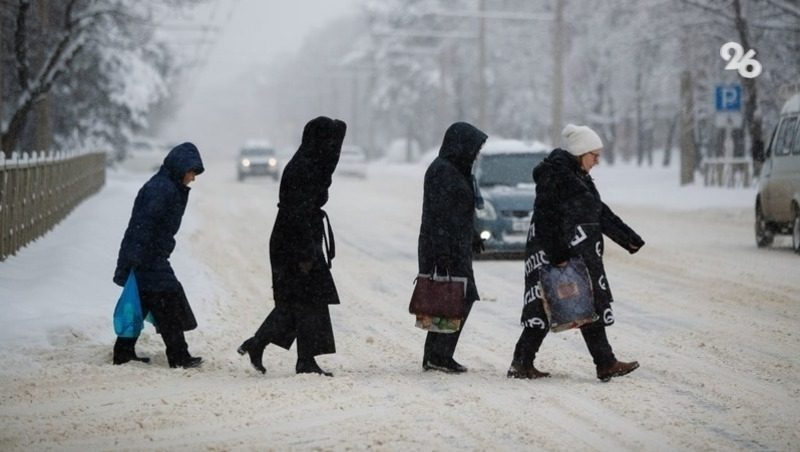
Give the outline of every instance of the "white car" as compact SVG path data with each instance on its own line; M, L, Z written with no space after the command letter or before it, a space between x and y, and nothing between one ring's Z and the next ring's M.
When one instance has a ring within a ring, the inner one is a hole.
M800 94L796 94L786 102L781 111L779 120L766 151L764 158L755 205L755 237L758 248L771 245L776 234L788 234L792 236L792 245L795 252L800 253Z
M343 145L341 151L339 162L335 173L343 175L353 176L361 178L365 178L367 174L367 159L365 151L360 146L352 145Z
M240 150L237 160L237 179L242 182L246 177L255 176L270 176L277 182L280 178L280 173L281 169L277 158L275 149L267 142L263 141L248 141Z

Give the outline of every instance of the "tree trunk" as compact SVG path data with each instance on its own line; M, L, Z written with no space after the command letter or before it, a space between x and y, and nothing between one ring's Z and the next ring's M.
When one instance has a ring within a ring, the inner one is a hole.
M682 109L681 112L681 133L680 137L681 155L681 170L680 181L681 185L686 185L694 182L695 150L694 111L692 93L692 79L690 71L684 71L681 78L680 88Z
M758 98L756 78L743 78L742 83L743 84L745 100L744 105L744 120L747 125L751 141L751 155L754 161L754 176L760 174L761 164L760 157L763 155L764 147L761 116L756 115L758 104ZM746 51L752 48L749 37L749 30L746 20L742 14L740 0L734 0L733 5L736 17L735 24L742 45Z
M52 143L51 110L51 101L49 93L45 93L35 104L34 111L35 124L34 125L34 150L39 151L49 151L51 147ZM48 4L49 0L38 0L37 3L38 14L40 22L42 36L49 36L49 11ZM37 50L37 66L44 67L47 58L46 51L46 47L42 45Z
M675 130L681 116L679 112L672 117L670 123L667 134L665 147L664 151L663 162L663 166L666 167L670 166L671 162L673 141Z

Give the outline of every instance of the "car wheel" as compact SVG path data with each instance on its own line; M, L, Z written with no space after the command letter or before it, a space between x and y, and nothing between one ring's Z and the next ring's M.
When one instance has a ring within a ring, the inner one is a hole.
M796 253L800 253L800 208L795 204L794 211L794 217L792 229L792 238L793 248Z
M760 202L757 202L755 216L755 233L756 243L759 248L766 247L772 244L774 237L774 233L769 228L763 214L761 207Z

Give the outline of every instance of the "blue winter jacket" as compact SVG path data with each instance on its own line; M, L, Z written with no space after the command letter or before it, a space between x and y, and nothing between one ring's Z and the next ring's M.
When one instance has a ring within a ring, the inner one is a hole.
M133 206L131 217L120 247L114 278L116 284L123 286L131 269L135 271L139 288L143 292L181 291L181 287L169 262L169 258L175 246L174 236L178 232L187 202L190 188L182 183L185 173L192 171L200 175L204 170L199 151L194 144L187 142L177 146L170 151L158 172L139 190Z

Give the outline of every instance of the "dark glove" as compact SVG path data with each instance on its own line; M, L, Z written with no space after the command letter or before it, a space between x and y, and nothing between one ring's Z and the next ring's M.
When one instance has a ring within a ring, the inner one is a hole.
M472 245L472 249L473 253L478 254L482 253L481 252L485 251L484 239L480 238L480 236L476 234L473 235Z
M645 245L645 242L638 235L634 235L631 239L627 248L627 249L631 255L637 252L641 249L641 247Z

